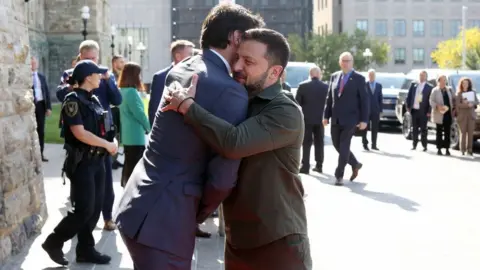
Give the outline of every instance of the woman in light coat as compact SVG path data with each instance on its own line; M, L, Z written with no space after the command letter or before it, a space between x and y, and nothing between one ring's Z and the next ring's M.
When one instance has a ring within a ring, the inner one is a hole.
M476 120L476 114L475 109L479 102L477 96L475 92L472 88L472 81L468 78L464 77L460 79L458 84L456 96L456 104L457 120L460 130L461 135L460 138L460 149L463 156L468 149L468 155L473 155L473 134L475 126ZM468 101L464 94L464 93L473 92L474 101Z
M447 79L445 75L442 75L437 78L437 85L432 91L430 98L430 104L432 108L432 112L431 114L432 120L436 125L436 143L438 151L437 154L439 155L443 155L441 149L444 148L446 149L446 155L449 156L450 154L449 150L450 146L451 125L453 121L453 112L454 102L452 92L450 88L446 86Z

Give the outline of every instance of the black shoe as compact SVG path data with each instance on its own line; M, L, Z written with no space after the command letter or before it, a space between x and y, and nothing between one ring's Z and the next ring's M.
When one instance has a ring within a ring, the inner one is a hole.
M358 163L356 167L352 169L352 174L350 178L350 181L352 181L356 179L358 175L359 171L363 166L363 164L362 163Z
M42 157L42 162L47 162L50 161L43 156Z
M299 173L305 174L309 174L310 169L308 168L310 167L302 166L299 171Z
M366 151L370 151L369 147L367 146L369 145L363 145L364 150Z
M51 260L58 264L64 266L68 266L69 262L66 258L62 250L62 246L54 245L50 235L46 240L41 246L47 253Z
M336 177L336 181L334 185L337 186L343 186L343 181L342 177Z
M442 152L441 149L438 149L437 154L438 155L440 156L444 154Z
M197 227L196 232L196 237L205 238L210 238L211 236L211 234L207 232L202 231L199 227Z
M111 257L107 255L101 253L95 250L91 250L93 251L85 252L78 252L77 250L76 262L79 263L85 263L98 264L102 265L109 264L111 260Z
M471 156L473 156L473 152L469 151L468 150L468 155Z
M450 149L446 149L446 151L445 155L447 156L451 156L451 154L449 150Z
M414 146L410 149L412 150L416 150L416 146Z
M318 165L316 165L312 170L316 172L321 173L323 172L322 166Z
M380 150L376 147L378 146L372 146L372 150L374 150L378 151Z
M427 147L424 147L423 150L423 152L427 152Z

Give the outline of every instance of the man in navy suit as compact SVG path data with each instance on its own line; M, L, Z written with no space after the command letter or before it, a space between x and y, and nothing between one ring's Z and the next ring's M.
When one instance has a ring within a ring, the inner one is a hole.
M322 173L323 169L324 153L324 127L322 123L326 99L328 91L328 85L321 81L322 73L319 67L315 66L310 69L310 80L300 83L296 95L296 99L298 103L302 108L304 116L305 129L302 152L303 154L302 161L302 165L300 169L300 173L309 174L310 166L310 151L313 142L315 149L315 154L316 166L312 169L317 172Z
M330 79L329 89L324 116L323 124L326 125L331 121L331 136L333 144L339 155L338 164L335 173L336 180L335 185L342 186L345 167L348 163L352 168L352 174L349 181L352 181L357 177L362 165L355 157L350 150L350 146L352 137L355 133L356 129L365 130L367 126L369 111L369 99L366 91L365 78L357 72L353 70L353 56L348 52L343 52L339 58L339 63L342 70L333 74Z
M104 74L104 78L101 80L99 88L95 89L93 93L97 96L103 108L108 112L107 117L111 124L113 121L110 105L119 106L122 101L122 97L115 80L114 75L108 72L109 73ZM117 228L112 220L112 212L114 200L114 196L112 172L112 160L109 155L105 160L105 187L104 202L102 212L104 220L104 230L113 230ZM79 47L80 56L80 60L91 60L98 64L99 56L99 46L97 42L92 40L86 40L81 43ZM57 89L56 95L59 101L63 101L65 97L71 89L72 86L68 85L66 81L73 71L73 69L67 69L63 74L61 78L61 82Z
M153 126L154 118L158 108L163 92L166 78L168 73L173 67L175 65L192 55L195 45L191 42L187 40L178 40L171 43L170 50L173 61L169 66L161 70L154 74L152 81L150 93L150 98L148 108L148 115L151 126Z
M377 137L380 125L380 118L383 108L383 100L382 85L375 81L376 77L375 70L371 69L368 72L369 79L366 83L367 92L370 99L370 112L368 121L371 133L372 147L373 150L379 150L377 147ZM367 138L367 132L363 132L362 136L362 140L363 146L365 150L370 151L368 146L369 142Z
M35 113L37 125L37 131L39 140L42 162L48 162L44 155L44 145L45 121L46 117L51 116L51 102L50 95L46 79L44 75L38 72L38 63L36 58L32 56L31 60L32 80L33 81L32 88L34 100L35 108Z
M406 101L406 107L411 116L413 129L412 132L413 147L412 150L416 149L418 142L419 128L421 135L421 143L423 147L423 151L427 151L427 126L428 120L430 116L431 108L429 101L431 92L433 88L427 81L428 75L426 71L422 71L419 75L419 82L412 82L407 95Z
M127 183L116 214L116 222L134 263L135 269L142 270L156 269L169 270L190 270L197 224L202 223L220 204L230 193L236 182L240 160L226 159L215 153L196 133L193 128L185 123L182 115L172 111L164 112L157 111L146 150ZM199 74L196 102L213 114L235 125L239 124L246 118L248 103L248 94L244 87L231 77L231 63L234 62L242 33L249 29L264 26L263 20L241 6L234 4L221 4L212 9L203 24L201 34L202 55L196 55L174 66L167 76L166 86L177 80L183 88L190 85L193 74Z

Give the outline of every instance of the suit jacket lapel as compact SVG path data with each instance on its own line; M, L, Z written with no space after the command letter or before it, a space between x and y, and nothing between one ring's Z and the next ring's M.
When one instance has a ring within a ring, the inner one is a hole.
M341 71L340 73L338 73L336 80L336 86L334 90L335 90L335 96L338 97L339 97L339 91L341 83L342 75Z

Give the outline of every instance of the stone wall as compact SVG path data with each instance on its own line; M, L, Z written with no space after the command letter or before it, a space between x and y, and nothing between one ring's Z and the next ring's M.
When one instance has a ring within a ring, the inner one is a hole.
M107 0L88 0L84 1L72 0L50 0L45 2L45 31L48 39L49 55L47 73L49 74L48 79L51 93L54 93L61 77L63 70L71 67L71 62L73 57L78 54L78 48L83 39L81 32L83 31L83 22L81 18L81 8L85 5L89 6L90 10L90 18L87 23L87 39L92 39L98 41L101 48L100 51L100 63L104 65L110 66L110 24L109 5ZM55 94L52 94L52 99L56 100Z
M28 34L24 1L0 1L0 265L10 256L19 252L26 243L27 239L39 232L47 217L42 170L42 165L33 110L31 83L29 35Z

